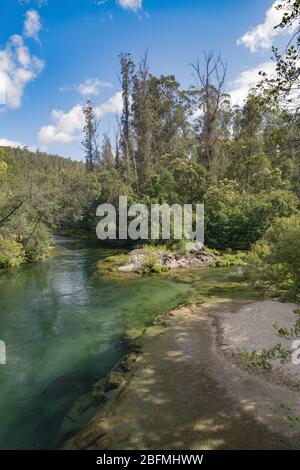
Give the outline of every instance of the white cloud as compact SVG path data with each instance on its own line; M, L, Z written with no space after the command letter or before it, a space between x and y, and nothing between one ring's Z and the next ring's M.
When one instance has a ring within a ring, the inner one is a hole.
M142 0L117 0L117 2L122 8L136 12L142 9Z
M271 47L272 45L273 38L280 34L284 32L281 28L275 28L281 21L285 10L279 10L275 7L282 3L280 0L276 0L272 5L266 12L264 22L256 26L245 33L242 37L237 40L237 45L243 45L249 49L253 53L261 49L266 49ZM296 22L289 31L291 34L297 27Z
M95 78L93 79L88 79L86 80L82 83L68 87L69 86L64 86L60 88L60 91L72 91L74 90L78 92L82 95L85 96L89 95L90 96L95 95L93 96L97 96L99 95L102 88L106 88L107 87L111 88L113 86L112 84L108 82L104 82Z
M25 87L38 76L44 66L44 62L35 56L31 55L21 36L17 35L10 36L10 38L4 49L0 49L0 104L10 108L16 108L20 107Z
M109 113L121 113L123 108L123 103L122 94L121 92L117 92L116 94L111 97L108 101L100 105L95 108L95 113L98 119Z
M76 105L69 111L64 113L62 110L53 110L51 116L54 123L50 125L44 126L40 129L38 136L39 143L43 145L60 144L69 143L80 139L83 126L84 126L84 116L81 105ZM106 102L100 105L95 107L95 113L97 118L99 119L110 113L120 113L122 109L122 93L118 92Z
M28 10L26 13L25 17L24 26L24 36L28 38L32 38L36 40L36 41L40 40L38 36L41 29L41 22L39 14L36 10Z
M25 144L22 143L17 141L11 140L4 138L0 138L0 148L1 146L18 147L25 147Z
M275 63L271 61L262 63L257 66L245 71L241 72L229 85L231 85L231 89L229 92L233 105L242 105L247 97L248 93L250 89L255 87L256 85L261 79L259 72L262 71L268 74L268 75L272 75L275 71Z
M75 105L70 111L65 113L60 110L53 110L51 114L52 119L55 124L44 126L39 130L38 138L39 142L43 145L55 144L60 143L68 143L78 139L81 135L77 132L84 126L84 117L81 105Z

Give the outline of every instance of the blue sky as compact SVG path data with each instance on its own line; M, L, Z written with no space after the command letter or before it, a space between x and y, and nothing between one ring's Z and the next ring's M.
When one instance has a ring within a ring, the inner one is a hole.
M114 125L115 113L121 110L120 86L118 76L118 53L130 52L137 61L148 48L151 71L156 74L175 74L183 88L192 84L190 64L205 51L219 51L228 65L227 90L231 92L233 103L241 103L249 87L255 83L258 71L261 67L270 72L273 66L270 60L272 42L279 43L285 39L273 27L278 21L280 14L273 6L275 0L137 0L0 0L0 144L25 145L76 159L82 159L80 132L82 121L81 105L90 97L95 104L98 116L101 120L100 131L108 131Z

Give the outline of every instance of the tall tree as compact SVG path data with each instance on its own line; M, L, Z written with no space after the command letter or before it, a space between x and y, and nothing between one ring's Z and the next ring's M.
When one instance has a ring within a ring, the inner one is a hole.
M134 71L135 66L129 53L122 53L120 56L121 76L123 108L121 119L121 142L122 154L125 165L125 172L126 178L129 183L137 179L136 166L132 150L131 127L131 107L132 87Z
M101 151L101 161L102 167L106 170L110 170L113 168L114 164L114 156L113 154L111 142L109 137L108 134L104 134L103 139L103 141Z
M157 165L167 165L178 157L188 158L188 153L187 145L188 141L187 137L189 125L187 112L188 108L188 102L185 93L181 90L179 84L173 75L152 77L151 84L151 89L153 116L153 132L152 147L153 157Z
M88 172L94 171L96 163L99 158L99 153L97 139L97 129L98 125L95 114L94 107L89 99L86 104L83 108L83 112L85 117L85 124L83 129L84 139L82 142L85 154L86 168Z
M152 127L152 119L153 119L151 106L150 83L150 76L146 53L141 62L138 70L134 77L133 81L132 110L133 118L132 123L134 132L135 144L135 160L137 164L138 182L138 190L143 189L149 180L151 169L151 149Z
M193 73L196 83L192 88L191 93L194 109L195 116L196 114L195 126L198 138L198 159L207 169L211 169L216 155L216 149L220 134L220 126L221 114L226 104L228 104L228 96L224 92L224 88L227 68L220 56L216 56L211 52L207 54L204 52L204 61L203 66L199 59L192 65Z

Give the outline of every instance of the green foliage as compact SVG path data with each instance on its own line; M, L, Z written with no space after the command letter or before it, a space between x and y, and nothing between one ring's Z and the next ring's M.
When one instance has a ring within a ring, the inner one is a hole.
M158 274L169 271L168 270L168 268L159 263L146 263L148 264L143 264L141 268L137 271L140 274Z
M3 239L5 240L0 240L0 268L4 268L17 267L25 261L25 253L22 244L12 240Z
M175 253L185 254L187 250L186 247L188 240L184 239L180 240L170 241L170 246L172 251L177 252Z
M240 253L230 254L223 254L214 264L214 266L219 267L241 266L243 266L247 265L246 264L247 254L243 252L238 252Z
M254 96L249 96L243 107L231 107L229 96L224 93L225 67L220 57L210 54L204 55L204 65L197 61L193 66L196 83L188 90L182 90L174 75L156 76L150 73L146 55L137 66L129 53L120 55L123 109L113 146L109 134L105 134L101 144L97 140L97 126L93 105L88 102L85 108L84 146L86 165L44 153L6 147L0 148L0 234L6 239L20 240L24 248L26 259L33 260L45 255L50 243L49 232L84 236L96 241L95 229L99 220L96 216L96 207L102 203L111 203L117 208L119 195L128 196L128 203L163 204L205 204L205 242L210 248L227 252L216 264L220 266L242 265L244 261L243 255L228 253L249 250L264 234L278 217L290 217L298 212L300 188L299 178L300 170L297 131L291 126L292 116L277 109L266 110L266 106ZM250 258L258 274L257 279L267 283L275 277L283 290L296 292L300 282L298 273L292 262L276 262L270 258L273 245L269 240L262 239L256 246ZM169 240L168 249L181 252L185 251L185 240L179 241ZM144 270L149 271L164 269L153 259L146 263ZM153 245L161 244L163 240L156 240ZM292 242L293 249L297 249L296 242Z
M290 218L285 218L277 219L271 227L267 230L262 239L255 244L252 251L249 256L249 266L247 271L255 286L264 290L273 288L282 294L287 298L293 300L299 300L300 290L300 216L296 215Z
M130 262L129 256L127 254L121 253L121 254L110 256L97 262L96 266L98 270L102 273L107 274L112 274L117 272L119 267L126 265Z
M130 262L129 256L126 254L120 254L118 255L111 256L107 258L106 257L106 261L110 263L111 263L113 269L127 264Z
M163 268L166 268L160 264L160 255L157 251L153 251L153 250L148 252L147 251L145 252L143 258L142 265L138 272L141 274L155 273L159 273L168 270Z
M238 359L240 363L244 368L249 369L258 370L271 371L273 367L270 361L278 358L283 365L286 362L291 353L291 352L283 347L281 343L278 343L269 349L263 349L261 353L259 353L255 350L249 352L243 348L238 348Z
M34 228L28 240L26 240L24 248L25 250L25 254L27 261L32 262L47 256L50 246L52 242L52 238L47 228L44 224L38 223Z
M286 403L282 403L280 404L280 408L283 412L287 412L288 414L283 417L283 420L293 431L298 432L299 430L300 417L295 415L291 414L292 409L292 405L291 401Z
M288 329L284 327L280 327L277 323L278 322L274 323L273 327L277 335L277 336L287 338L285 339L292 340L298 338L300 335L300 317L298 317L298 318L295 322L294 326L292 328ZM295 308L294 313L299 316L300 314L300 309L296 309Z
M287 216L291 215L297 212L298 202L297 197L292 192L283 190L265 191L250 195L239 190L237 181L224 180L217 186L211 186L207 192L205 200L206 214L206 243L211 247L219 249L224 249L231 248L235 250L248 250L253 243L258 240L276 217Z

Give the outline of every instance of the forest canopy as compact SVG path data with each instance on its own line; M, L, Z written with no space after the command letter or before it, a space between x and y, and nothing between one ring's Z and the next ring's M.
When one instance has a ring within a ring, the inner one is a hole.
M191 66L191 85L187 90L182 88L174 75L153 75L146 53L137 64L129 53L120 54L120 72L123 102L122 114L116 117L115 129L99 138L93 102L89 101L83 107L85 122L82 145L85 163L19 148L2 147L0 158L0 268L39 258L46 253L53 233L77 234L96 241L96 207L103 202L117 203L119 195L126 195L130 203L205 203L205 242L208 247L224 250L249 250L280 217L291 217L298 213L300 188L299 183L300 168L299 125L298 112L283 103L282 96L288 101L290 93L294 93L299 74L298 63L299 41L296 37L296 45L290 45L284 56L274 49L274 59L277 63L277 75L271 78L262 75L263 80L255 91L250 92L243 106L234 106L225 90L227 67L221 56L207 52ZM292 8L289 16L285 15L279 27L287 27L299 17L299 2L289 2ZM15 253L15 243L20 244L18 254Z

